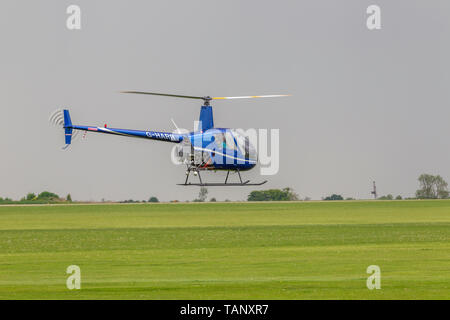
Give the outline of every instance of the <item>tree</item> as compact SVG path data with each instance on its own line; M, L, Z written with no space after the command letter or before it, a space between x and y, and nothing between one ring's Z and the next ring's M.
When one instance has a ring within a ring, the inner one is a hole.
M37 198L39 200L58 200L61 198L56 194L51 192L45 191L44 191L40 193Z
M199 192L198 199L199 202L204 202L207 198L208 191L206 187L201 187Z
M158 198L154 196L153 196L149 198L148 202L157 203L159 202Z
M68 202L72 202L72 199L70 194L68 194L66 198L67 203Z
M394 199L398 200L402 200L402 196L400 195L399 195Z
M387 194L389 195L379 197L378 200L393 200L393 195L391 194Z
M217 201L215 197L214 197L210 199L210 202L216 202Z
M288 201L298 201L299 199L298 193L297 195L292 188L287 187L283 189L283 192L288 195L287 196Z
M416 191L416 197L420 199L444 199L449 197L448 184L443 178L439 175L434 176L429 174L421 174L418 179L421 188Z
M141 201L137 200L129 199L128 200L120 201L120 203L138 203Z
M341 195L333 194L330 196L328 196L323 199L328 201L331 200L344 200L342 196Z
M287 187L281 190L279 189L273 189L257 191L252 191L248 196L247 200L250 201L293 201L298 200L298 195L294 193L292 189Z
M37 196L35 195L37 194L32 193L28 193L26 196L26 200L31 201L31 200L35 200Z

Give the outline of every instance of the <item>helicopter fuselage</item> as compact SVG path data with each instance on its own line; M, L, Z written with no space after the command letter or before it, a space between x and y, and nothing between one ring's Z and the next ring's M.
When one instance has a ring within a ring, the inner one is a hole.
M237 170L244 171L252 169L256 165L257 161L256 151L251 143L249 138L238 131L238 130L226 128L213 128L203 132L193 132L189 134L187 144L185 138L177 147L176 154L180 162L194 166L201 170Z

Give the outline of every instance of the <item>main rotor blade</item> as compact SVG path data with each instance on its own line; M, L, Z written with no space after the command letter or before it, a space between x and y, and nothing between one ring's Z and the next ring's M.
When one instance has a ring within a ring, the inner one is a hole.
M195 96L177 95L172 94L156 93L149 92L133 91L121 91L121 93L141 94L150 95L164 96L173 97L183 98L196 99L200 99L204 100L205 98L206 97Z
M283 95L269 95L251 96L246 96L228 97L212 97L212 100L232 99L241 99L258 98L276 97L292 96L289 94L285 94Z
M173 94L157 93L152 92L134 91L121 91L121 93L141 94L148 95L164 96L173 97L183 98L194 99L198 99L203 100L207 102L211 100L215 100L236 99L241 99L260 98L277 97L292 96L288 94L278 95L269 95L251 96L247 96L225 97L216 97L202 96L204 97L198 96L177 95Z

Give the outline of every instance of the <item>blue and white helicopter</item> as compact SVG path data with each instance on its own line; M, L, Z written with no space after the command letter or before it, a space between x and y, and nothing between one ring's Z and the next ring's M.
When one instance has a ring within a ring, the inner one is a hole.
M77 130L90 132L103 133L175 143L179 144L175 151L178 162L186 164L187 168L185 182L178 185L189 186L242 186L261 185L267 182L267 180L257 183L250 183L250 180L243 181L240 172L254 168L257 163L257 153L248 136L237 130L226 128L214 128L213 113L210 101L215 100L258 98L290 96L288 95L270 95L229 97L191 96L159 93L136 91L121 91L125 93L151 95L172 97L203 100L205 102L201 107L198 129L191 132L182 133L178 131L177 133L153 131L133 130L94 126L77 125L73 124L68 109L58 110L50 116L50 121L63 127L65 131L65 149L70 145ZM204 183L199 172L207 170L223 170L228 172L223 183ZM239 183L232 183L228 182L230 171L238 173ZM191 172L199 178L199 183L192 183L188 181Z

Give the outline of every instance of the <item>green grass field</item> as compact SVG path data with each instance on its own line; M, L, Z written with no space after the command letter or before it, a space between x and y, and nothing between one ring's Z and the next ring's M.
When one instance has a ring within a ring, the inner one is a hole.
M329 202L172 204L21 206L0 207L0 299L450 299L450 201L351 201ZM67 290L66 285L66 267L77 264L81 268L82 290ZM368 290L366 286L366 267L377 264L381 269L381 290Z

